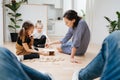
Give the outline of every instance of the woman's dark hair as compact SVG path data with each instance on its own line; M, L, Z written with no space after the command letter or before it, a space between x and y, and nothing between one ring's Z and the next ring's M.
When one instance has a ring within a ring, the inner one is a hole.
M71 20L75 19L75 22L73 26L73 30L76 26L77 27L79 20L83 19L81 18L83 17L78 16L77 12L73 10L69 10L66 12L65 13L63 16L63 17L69 19L67 20Z
M27 21L23 23L22 28L19 33L19 35L23 42L24 42L26 36L28 36L28 34L26 34L28 30L32 27L34 28L34 26L31 22Z

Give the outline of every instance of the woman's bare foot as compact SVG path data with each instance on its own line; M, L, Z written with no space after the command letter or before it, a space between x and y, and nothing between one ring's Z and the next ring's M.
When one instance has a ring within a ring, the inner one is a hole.
M61 53L62 53L62 49L59 47L56 49Z

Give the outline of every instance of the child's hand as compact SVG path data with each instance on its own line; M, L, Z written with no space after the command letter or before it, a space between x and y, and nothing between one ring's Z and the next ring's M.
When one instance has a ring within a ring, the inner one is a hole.
M45 51L41 50L40 52L39 50L39 54L44 56L48 56L48 55Z
M50 45L49 44L45 44L45 47L48 48L49 48Z

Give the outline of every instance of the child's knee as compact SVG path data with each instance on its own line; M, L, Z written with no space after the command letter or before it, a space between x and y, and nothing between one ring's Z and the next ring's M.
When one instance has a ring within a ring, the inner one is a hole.
M12 52L6 48L2 47L0 47L0 57L2 57L9 58L7 57L13 56Z
M43 35L42 34L41 39L46 39L46 37L47 36Z

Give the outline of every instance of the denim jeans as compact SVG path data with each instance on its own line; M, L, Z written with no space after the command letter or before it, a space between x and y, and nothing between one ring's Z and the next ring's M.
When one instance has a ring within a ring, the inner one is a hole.
M46 74L44 74L33 69L25 65L18 61L15 55L7 49L6 48L0 47L0 80L51 80L51 78Z
M106 38L105 39L103 42L102 47L98 55L83 69L79 71L79 80L92 80L98 77L102 78L100 79L103 80L120 80L120 31L116 31L112 33Z

